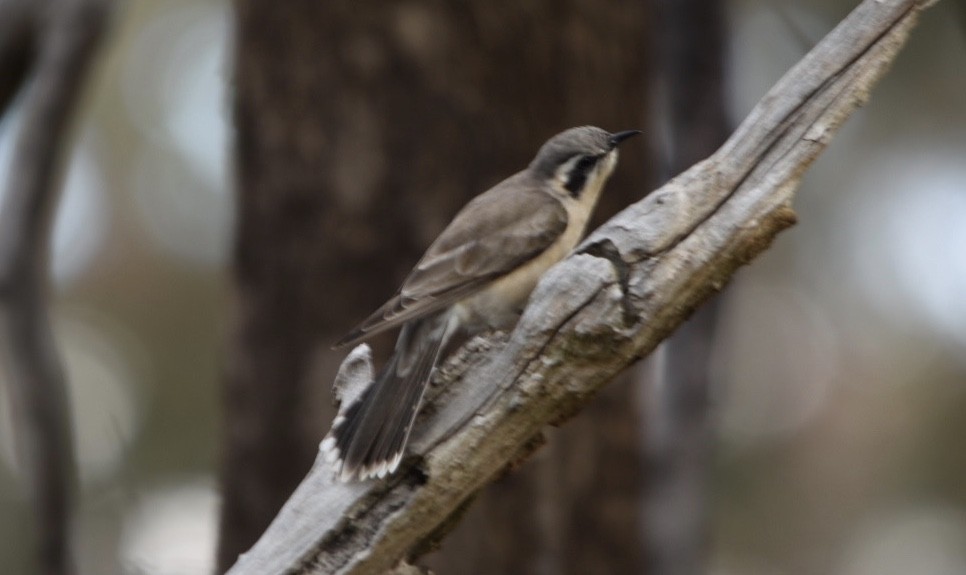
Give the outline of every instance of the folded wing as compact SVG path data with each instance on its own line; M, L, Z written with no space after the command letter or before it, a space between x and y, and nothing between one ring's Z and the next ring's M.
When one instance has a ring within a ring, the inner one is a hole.
M339 346L357 343L371 336L446 307L482 289L492 281L510 272L542 253L563 233L567 226L567 214L560 202L533 182L528 185L523 174L518 174L470 202L457 216L430 247L406 279L397 294L339 342Z

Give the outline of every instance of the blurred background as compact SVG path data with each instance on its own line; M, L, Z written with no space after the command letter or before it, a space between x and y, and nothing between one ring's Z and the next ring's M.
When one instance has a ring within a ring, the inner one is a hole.
M795 203L800 221L750 266L741 270L721 300L710 364L713 445L710 475L710 574L942 575L966 572L966 391L966 10L961 2L946 1L927 11L895 65L807 174ZM230 268L237 211L232 154L235 27L231 3L215 0L142 0L121 5L86 87L69 153L52 252L53 324L69 379L81 480L77 540L81 573L205 574L214 570L220 494L223 380L234 326ZM726 3L725 101L728 118L735 126L773 83L846 14L848 7L837 1L734 0ZM0 384L0 555L6 573L30 572L30 515L10 432L9 402ZM16 101L0 121L0 182L6 182L22 103ZM401 12L399 25L419 51L423 11ZM610 125L587 113L573 123L600 123L609 130L625 129L649 114L641 104L621 125ZM493 170L490 184L530 161L517 153ZM618 171L642 172L643 152L630 153ZM320 377L313 382L318 405L328 405L329 380ZM453 205L425 215L442 226L462 201ZM397 285L389 280L368 288L380 300ZM524 149L534 150L551 132L532 133ZM321 416L308 426L320 437L329 423ZM665 140L657 133L650 144L658 158ZM335 360L320 351L320 373ZM472 139L471 124L454 128ZM369 57L364 45L350 57ZM433 236L410 240L424 247ZM645 190L623 190L629 199ZM334 334L350 325L329 326Z

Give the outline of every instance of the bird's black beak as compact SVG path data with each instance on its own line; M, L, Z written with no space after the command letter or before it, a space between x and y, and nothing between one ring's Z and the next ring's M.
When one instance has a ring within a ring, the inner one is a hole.
M609 140L612 149L613 148L617 147L620 143L629 138L642 133L640 130L628 130L612 134Z

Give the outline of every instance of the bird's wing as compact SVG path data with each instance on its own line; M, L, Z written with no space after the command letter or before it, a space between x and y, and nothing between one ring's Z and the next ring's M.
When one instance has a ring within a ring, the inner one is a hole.
M492 281L510 272L543 252L563 233L567 226L567 212L559 201L533 183L528 183L521 174L477 197L462 210L431 246L404 282L397 294L339 342L338 346L353 344L405 322L439 310L476 292Z

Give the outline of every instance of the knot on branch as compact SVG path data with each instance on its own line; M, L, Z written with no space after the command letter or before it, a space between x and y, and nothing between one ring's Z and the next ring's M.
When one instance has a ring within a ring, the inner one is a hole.
M622 327L628 328L634 326L639 320L640 316L630 297L629 281L630 277L630 265L625 261L617 247L612 240L605 238L582 246L577 253L594 256L608 260L614 269L621 292Z

